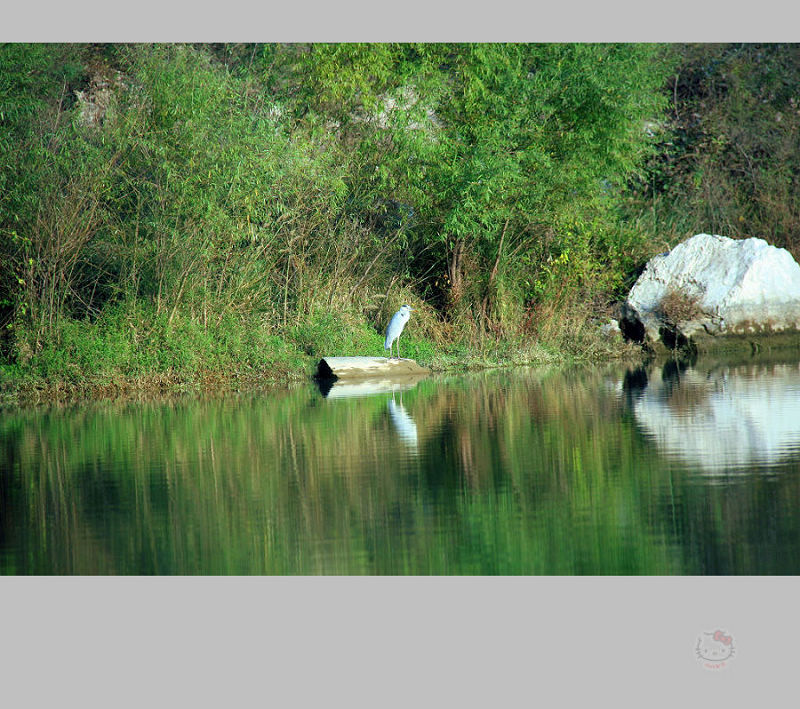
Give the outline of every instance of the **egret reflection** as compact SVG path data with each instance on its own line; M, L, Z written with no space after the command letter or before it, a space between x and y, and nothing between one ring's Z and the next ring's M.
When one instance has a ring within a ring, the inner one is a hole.
M414 452L418 452L418 438L417 425L408 413L402 403L402 395L400 401L396 401L394 396L387 401L390 418L400 438L406 446Z

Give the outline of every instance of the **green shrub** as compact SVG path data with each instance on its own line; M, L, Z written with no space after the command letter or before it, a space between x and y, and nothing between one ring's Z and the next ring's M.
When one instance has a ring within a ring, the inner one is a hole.
M423 360L512 358L535 349L531 339L567 347L581 327L562 314L602 309L620 293L655 241L642 238L644 215L625 190L658 143L644 127L663 118L665 80L672 70L658 45L602 44L389 44L239 46L74 44L0 46L0 156L3 162L0 198L0 356L34 376L120 378L179 372L188 378L281 367L300 371L313 356L384 354L382 329L400 303L408 302L418 309L401 342L401 354Z

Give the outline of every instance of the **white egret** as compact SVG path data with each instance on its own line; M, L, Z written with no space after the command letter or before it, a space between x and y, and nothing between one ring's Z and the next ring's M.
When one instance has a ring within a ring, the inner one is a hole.
M393 342L397 341L397 358L400 359L399 342L399 338L406 324L410 317L410 313L415 310L405 303L392 317L386 329L385 336L384 349L390 350L390 360Z

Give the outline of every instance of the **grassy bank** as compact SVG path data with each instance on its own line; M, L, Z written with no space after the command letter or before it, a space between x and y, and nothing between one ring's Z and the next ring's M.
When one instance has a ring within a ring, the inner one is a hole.
M314 373L319 359L324 356L386 356L379 329L330 315L278 336L259 323L223 322L211 329L190 320L175 319L169 326L157 318L150 319L135 309L119 308L96 322L73 321L63 325L61 338L19 358L19 362L0 365L0 404L26 405L87 399L147 397L185 393L203 393L273 386L308 380ZM521 339L447 340L454 334L445 322L430 322L431 314L413 317L401 339L403 356L412 358L435 372L459 371L533 364L550 364L600 360L622 356L637 356L634 348L602 336L595 324L577 318L562 330L563 341L549 345Z

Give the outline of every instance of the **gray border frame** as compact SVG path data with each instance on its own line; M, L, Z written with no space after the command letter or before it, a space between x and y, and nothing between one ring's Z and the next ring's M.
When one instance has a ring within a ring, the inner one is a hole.
M793 697L798 632L798 578L599 577L479 578L0 578L3 615L0 654L1 691L9 706L38 706L64 702L96 707L182 704L308 706L312 701L359 706L496 706L571 705L580 700L636 706L677 700L741 706ZM214 4L147 2L112 8L105 2L11 4L3 10L1 41L634 41L797 41L797 10L775 0L747 8L726 3L682 2L656 5L639 2L522 3L407 2L392 6L361 2L257 5L241 2ZM723 671L706 671L693 653L700 632L722 628L736 639L737 654Z

